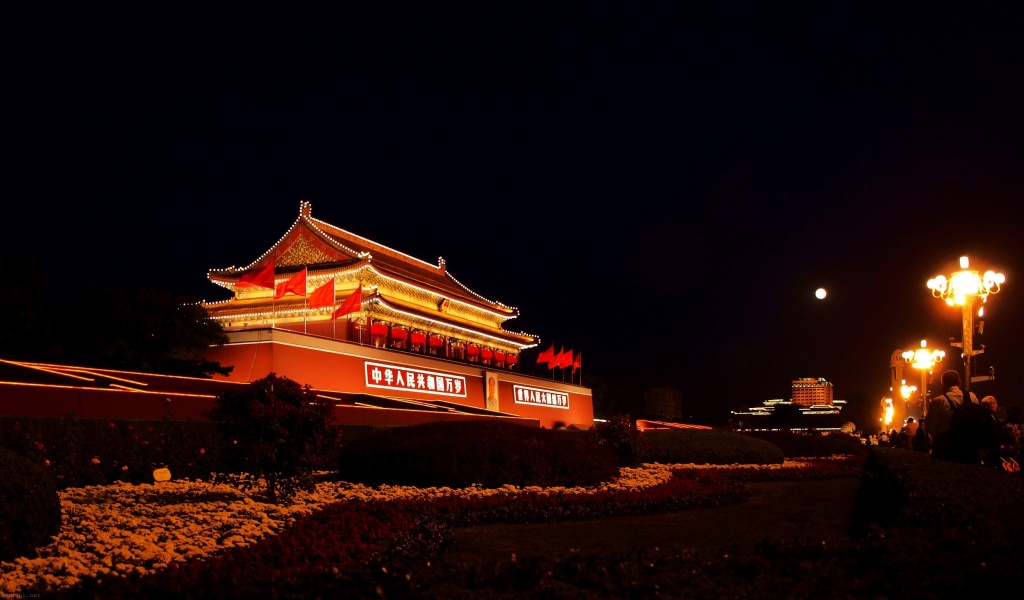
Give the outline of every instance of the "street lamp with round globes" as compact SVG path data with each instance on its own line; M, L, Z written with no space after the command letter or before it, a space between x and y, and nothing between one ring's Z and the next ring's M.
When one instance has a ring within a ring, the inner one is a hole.
M907 381L902 380L898 391L902 401L897 405L894 401L892 404L892 420L905 424L908 416L910 416L908 408L910 401L917 391L917 387L912 385L907 385ZM891 390L890 391L895 392L898 390Z
M967 255L959 258L961 270L954 272L948 279L941 274L928 280L927 286L935 297L943 299L949 306L961 305L962 319L962 340L960 344L953 343L952 345L962 347L964 363L964 391L968 392L971 382L971 360L974 355L981 354L984 350L974 351L972 346L973 322L976 307L986 302L989 294L998 293L1006 277L1002 274L989 270L981 274L969 268L969 261ZM982 314L982 307L978 307L978 313Z
M927 415L927 404L928 400L927 387L927 376L934 366L944 358L945 352L941 350L937 350L928 349L926 340L921 340L920 348L916 350L908 350L902 354L905 361L915 368L921 371L921 385L919 389L922 403L922 416Z

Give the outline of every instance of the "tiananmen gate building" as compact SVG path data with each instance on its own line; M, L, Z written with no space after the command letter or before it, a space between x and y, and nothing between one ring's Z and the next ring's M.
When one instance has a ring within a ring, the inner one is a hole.
M211 351L209 359L234 367L227 380L248 383L275 372L329 395L334 394L339 406L457 413L536 421L541 427L575 426L588 429L593 423L593 403L589 388L520 373L520 354L539 345L537 336L505 330L503 324L519 315L517 309L481 296L449 274L443 258L433 265L312 217L311 204L302 200L298 217L276 243L244 267L210 270L208 279L232 293L227 300L203 303L210 316L222 325L231 342ZM361 422L390 419L387 414L372 410L366 415L346 417ZM496 380L492 393L488 394L488 378Z
M343 425L406 425L442 420L503 419L546 428L569 427L588 429L594 424L592 391L580 385L522 373L521 353L540 344L537 336L505 330L503 323L518 316L517 309L481 296L449 274L443 259L431 264L314 218L309 201L301 201L298 217L278 240L246 266L209 270L207 279L231 293L226 300L202 302L210 317L220 323L228 336L228 344L211 348L207 359L233 368L229 375L210 379L0 360L0 414L20 416L78 416L86 418L153 418L202 419L220 393L274 374L292 379L334 402L336 421Z

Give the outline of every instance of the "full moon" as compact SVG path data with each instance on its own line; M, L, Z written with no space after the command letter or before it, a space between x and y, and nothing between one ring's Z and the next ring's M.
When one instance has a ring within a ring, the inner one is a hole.
M826 297L827 293L825 289L823 288L818 288L815 292L815 294L816 298L820 299L824 299Z

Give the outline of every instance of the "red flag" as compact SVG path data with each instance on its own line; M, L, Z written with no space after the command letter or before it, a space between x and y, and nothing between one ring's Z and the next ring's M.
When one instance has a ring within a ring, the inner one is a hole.
M573 369L572 373L574 373L581 368L581 353L577 352L574 360L572 364Z
M274 289L274 261L272 258L268 265L257 271L251 271L241 276L236 285L238 287L260 287Z
M278 284L274 299L278 299L290 293L302 296L306 296L306 280L307 270L304 266L302 270L294 275L285 282Z
M561 368L567 368L573 365L573 351L570 349L564 353L558 366Z
M317 308L333 306L335 302L335 278L331 278L327 283L317 288L309 295L308 304L309 308Z
M565 352L564 345L560 352L555 355L554 356L550 362L549 360L548 368L551 369L561 367L564 360Z
M352 294L347 298L333 315L332 319L336 319L341 316L351 313L359 311L361 307L361 283Z
M538 364L543 363L550 363L554 358L554 347L553 342L551 346L546 350L541 352L538 356L536 361Z

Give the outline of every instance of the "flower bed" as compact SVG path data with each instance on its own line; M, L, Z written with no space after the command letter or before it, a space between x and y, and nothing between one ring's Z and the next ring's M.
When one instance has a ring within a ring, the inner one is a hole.
M315 493L299 493L289 505L258 503L231 486L192 482L168 482L155 485L120 484L67 489L61 495L67 517L60 535L35 558L24 558L0 565L0 593L55 593L65 589L68 595L137 595L142 590L181 591L183 596L238 590L240 586L265 586L284 581L317 581L348 580L369 568L410 556L429 556L439 548L450 528L472 523L505 522L525 523L701 508L745 500L748 493L742 480L840 475L842 461L791 461L770 467L729 469L708 466L647 464L638 468L623 468L617 481L592 488L417 488L320 483Z

